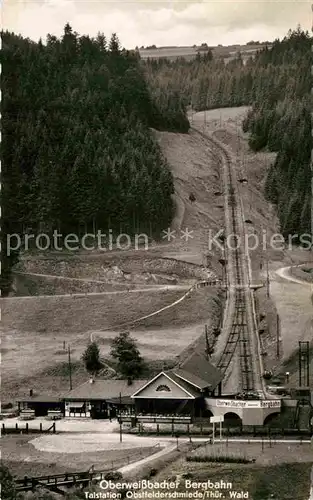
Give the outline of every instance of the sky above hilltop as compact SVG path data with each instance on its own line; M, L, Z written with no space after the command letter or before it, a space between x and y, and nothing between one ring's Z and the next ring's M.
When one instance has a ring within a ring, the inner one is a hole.
M111 1L99 0L2 0L2 28L30 38L37 41L41 36L44 41L47 33L60 36L67 21L80 34L96 35L100 31L109 37L113 31L118 34L121 44L127 48L145 45L187 45L200 44L205 42L209 45L229 45L238 43L243 44L251 40L265 41L283 37L287 33L289 28L295 29L299 23L304 30L311 30L312 19L311 2L306 0L291 0L287 1L275 0L218 0L214 1L180 0L167 1L145 0L129 1L117 0Z

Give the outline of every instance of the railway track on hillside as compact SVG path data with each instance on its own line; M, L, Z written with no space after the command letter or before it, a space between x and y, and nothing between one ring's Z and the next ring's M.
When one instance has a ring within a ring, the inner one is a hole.
M207 140L217 152L217 158L221 161L225 208L225 239L228 243L224 245L227 274L227 299L222 336L224 340L224 348L217 364L225 378L229 372L235 353L239 354L240 373L239 390L245 392L262 391L264 397L266 397L262 375L262 363L255 317L252 292L250 288L249 267L248 256L243 242L245 237L243 209L237 183L237 175L233 168L230 154L225 147L208 135L193 127L191 129Z

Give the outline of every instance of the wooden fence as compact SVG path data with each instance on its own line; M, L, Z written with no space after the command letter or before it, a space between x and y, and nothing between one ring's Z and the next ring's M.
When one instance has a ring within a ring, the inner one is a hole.
M147 456L145 452L140 449L138 451L119 459L111 461L105 469L95 470L93 465L88 471L78 472L67 472L62 474L58 474L33 477L24 476L24 478L15 479L16 492L35 490L38 487L44 488L57 493L61 495L65 495L65 491L59 488L65 487L86 486L92 482L98 482L105 478L106 474L110 472L115 472L118 468L139 460ZM160 444L158 443L153 447L149 449L153 451L148 454L149 457L160 450Z
M245 437L245 436L264 437L299 437L307 438L312 435L312 431L309 429L302 429L278 427L250 426L246 426L230 427L223 425L223 429L222 432L224 437L240 436ZM213 429L212 427L199 422L198 425L194 426L191 429L187 423L185 429L178 428L174 426L157 424L151 427L140 425L140 428L128 431L130 434L150 435L160 435L173 436L178 435L182 437L187 436L208 436L212 435Z
M17 434L40 433L55 433L56 431L56 426L55 421L50 427L46 428L43 428L43 424L39 422L39 426L35 426L33 422L30 426L28 422L27 421L25 425L20 425L22 424L16 422L15 427L9 426L6 424L2 423L2 433L3 435L8 434Z
M70 487L82 485L86 486L94 479L100 480L104 478L105 473L109 472L109 468L107 471L81 472L66 473L62 474L44 476L34 477L30 477L26 476L22 479L15 479L16 492L31 491L38 487L44 488L60 494L64 496L66 492L60 487Z

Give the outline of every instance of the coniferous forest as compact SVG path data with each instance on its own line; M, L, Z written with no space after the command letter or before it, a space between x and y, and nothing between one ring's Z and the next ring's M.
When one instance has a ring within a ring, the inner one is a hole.
M173 213L172 198L173 180L168 166L149 128L187 132L190 126L182 105L175 94L168 93L164 102L151 95L137 54L121 48L117 36L113 34L109 42L101 33L95 38L79 35L67 24L61 39L48 35L45 43L32 41L7 32L2 33L2 186L2 263L1 290L4 295L8 293L11 280L10 271L18 257L18 252L6 255L6 234L43 233L50 234L55 230L64 235L71 233L79 234L99 231L132 234L145 231L152 235L169 226Z
M243 130L250 133L250 147L256 151L266 148L277 153L277 157L268 174L266 185L266 195L270 201L276 204L281 225L281 230L285 237L289 234L297 234L310 232L311 175L310 170L311 140L311 47L312 41L309 35L298 27L295 31L290 30L284 40L275 40L271 48L261 49L254 58L249 58L245 65L240 54L227 64L221 59L212 58L212 51L191 61L180 59L174 62L163 59L158 61L149 60L146 65L147 78L155 93L178 92L185 107L190 106L197 111L222 107L251 106L251 110L243 124Z
M18 251L6 256L6 234L51 233L55 230L65 235L72 232L79 234L98 231L134 234L143 231L154 236L170 224L173 215L172 194L174 189L172 175L149 128L185 133L190 128L185 109L190 106L197 111L213 108L248 105L252 108L243 123L244 131L250 132L250 147L256 151L264 148L277 152L277 158L268 173L265 196L277 206L283 234L310 232L310 206L311 96L311 37L299 28L290 32L283 40L276 40L271 47L262 49L245 64L240 54L228 63L214 57L210 51L192 61L181 59L172 62L166 59L141 61L138 52L122 49L116 34L108 41L102 33L95 38L79 35L67 24L61 39L48 35L45 43L32 41L7 32L2 33L2 227L1 235L2 257L1 290L4 295L8 293L11 281L11 268L18 259Z

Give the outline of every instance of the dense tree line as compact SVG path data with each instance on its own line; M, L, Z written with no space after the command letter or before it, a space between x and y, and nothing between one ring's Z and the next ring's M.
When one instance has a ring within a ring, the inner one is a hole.
M173 179L166 162L150 131L149 127L187 132L189 125L183 105L173 94L160 103L151 95L140 64L138 54L121 48L117 36L113 34L109 42L101 33L95 38L79 35L67 24L61 39L48 35L45 43L32 41L7 32L2 32L2 162L3 178L2 205L3 209L2 232L2 274L1 289L4 294L8 293L10 282L10 270L17 258L16 254L5 258L6 234L15 233L21 234L30 229L35 235L41 232L50 233L57 229L61 234L102 231L125 232L129 234L145 231L156 234L170 223L172 216Z
M184 106L190 106L197 111L215 108L247 105L252 107L243 125L244 130L250 132L250 146L255 150L266 148L277 153L277 159L269 172L266 185L266 194L271 201L277 204L281 225L281 229L284 235L309 231L310 180L311 120L310 113L311 103L310 92L312 81L310 72L311 64L311 38L298 27L294 32L290 30L284 40L275 40L270 48L266 47L258 51L254 57L250 57L245 64L240 53L226 64L222 58L212 58L210 54L199 56L191 62L181 59L171 62L165 59L146 61L145 70L150 86L160 95L178 93Z
M263 85L263 90L256 98L252 108L243 124L244 130L251 132L250 145L254 150L259 150L265 147L278 153L275 163L271 167L268 174L266 184L266 194L270 200L277 205L278 213L280 219L282 233L286 236L310 232L311 177L310 162L312 144L311 127L311 98L310 93L312 84L310 55L312 42L309 35L299 30L292 32L281 42L275 42L271 50L260 53L259 60L267 69L276 68L276 76L268 79Z

